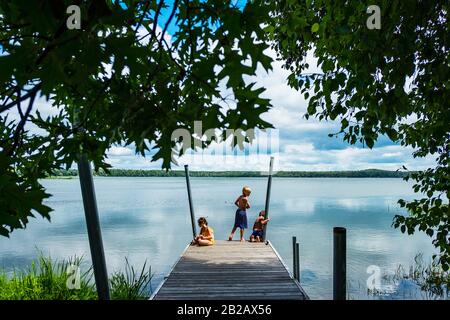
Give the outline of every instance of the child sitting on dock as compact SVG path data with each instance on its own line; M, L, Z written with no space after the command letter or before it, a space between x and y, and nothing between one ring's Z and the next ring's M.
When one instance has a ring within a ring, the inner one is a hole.
M240 228L240 241L244 243L244 231L247 227L247 220L246 209L250 209L250 205L248 199L251 193L251 189L247 186L244 186L241 194L235 202L235 204L238 208L235 215L235 219L234 226L232 230L228 240L231 241L237 228Z
M207 218L201 217L198 220L198 224L200 228L200 232L198 236L197 235L193 241L193 244L197 244L200 246L209 246L214 244L215 243L214 236L214 232L212 228L208 226L208 223L206 219Z
M266 211L262 210L257 217L253 226L253 232L250 238L250 242L261 242L263 239L263 230L264 226L271 220L269 218L265 219L265 212Z

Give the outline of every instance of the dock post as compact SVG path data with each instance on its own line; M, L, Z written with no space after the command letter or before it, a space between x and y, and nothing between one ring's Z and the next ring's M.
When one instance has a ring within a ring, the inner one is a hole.
M342 227L334 227L333 230L333 295L333 300L346 300L346 229Z
M293 256L293 275L294 279L297 279L297 273L296 275L297 269L297 268L296 245L297 241L296 240L296 236L293 236L292 238Z
M273 165L274 157L270 157L269 172L267 188L265 206L265 215L264 219L268 219L269 215L269 208L271 191L272 177L273 169ZM267 224L266 224L263 229L263 241L267 240L266 239Z
M82 154L79 158L78 163L78 170L86 221L93 268L98 297L101 300L109 300L110 296L107 271L103 245L97 205L91 167L86 155Z
M295 246L296 257L297 261L296 262L296 268L297 281L300 282L300 264L299 247L299 243L297 242Z
M190 182L189 175L189 170L188 165L185 165L185 173L187 186L188 196L189 206L190 210L191 222L192 226L193 238L195 238L197 234L196 231L195 216L192 199Z

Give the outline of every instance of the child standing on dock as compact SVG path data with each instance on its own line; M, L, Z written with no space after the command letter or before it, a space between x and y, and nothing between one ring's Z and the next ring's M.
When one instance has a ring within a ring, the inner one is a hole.
M247 186L243 186L242 195L239 196L235 202L235 204L238 208L235 215L235 219L234 226L232 230L228 240L231 241L237 228L240 228L240 241L243 242L245 241L244 236L244 231L247 227L247 218L246 209L250 209L250 204L248 199L251 193L251 189Z
M250 242L259 242L263 241L263 229L265 226L270 220L269 218L265 220L265 210L261 210L255 222L253 228L253 232L250 238Z
M214 237L214 233L213 229L209 227L206 218L202 217L201 216L198 220L198 224L200 228L200 234L194 239L193 244L197 244L200 246L209 246L214 244L215 242Z

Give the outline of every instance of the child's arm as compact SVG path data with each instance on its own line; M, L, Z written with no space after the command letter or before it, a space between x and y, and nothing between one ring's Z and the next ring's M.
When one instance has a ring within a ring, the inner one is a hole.
M247 200L246 204L246 208L249 209L250 208L250 204L248 200Z
M270 220L270 218L264 220L264 219L265 218L261 218L263 219L261 222L263 225L267 224Z
M203 236L202 239L207 240L212 240L213 238L213 231L210 230L209 233L211 234L208 236Z
M235 202L235 204L238 208L239 206L239 202L241 197L238 197Z

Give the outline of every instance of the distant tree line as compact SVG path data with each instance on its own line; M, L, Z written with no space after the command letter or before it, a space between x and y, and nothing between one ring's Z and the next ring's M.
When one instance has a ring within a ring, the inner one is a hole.
M298 178L305 177L318 177L353 178L404 178L408 173L401 171L393 171L373 169L366 169L368 170L348 171L280 171L275 173L273 177L294 177ZM111 169L107 172L101 169L93 174L97 176L114 177L184 177L185 173L181 170L173 170L169 171L161 170L143 170L121 169ZM190 171L190 175L193 177L260 177L265 175L258 171ZM52 177L64 177L77 176L78 174L77 169L70 169L68 170L54 170Z

